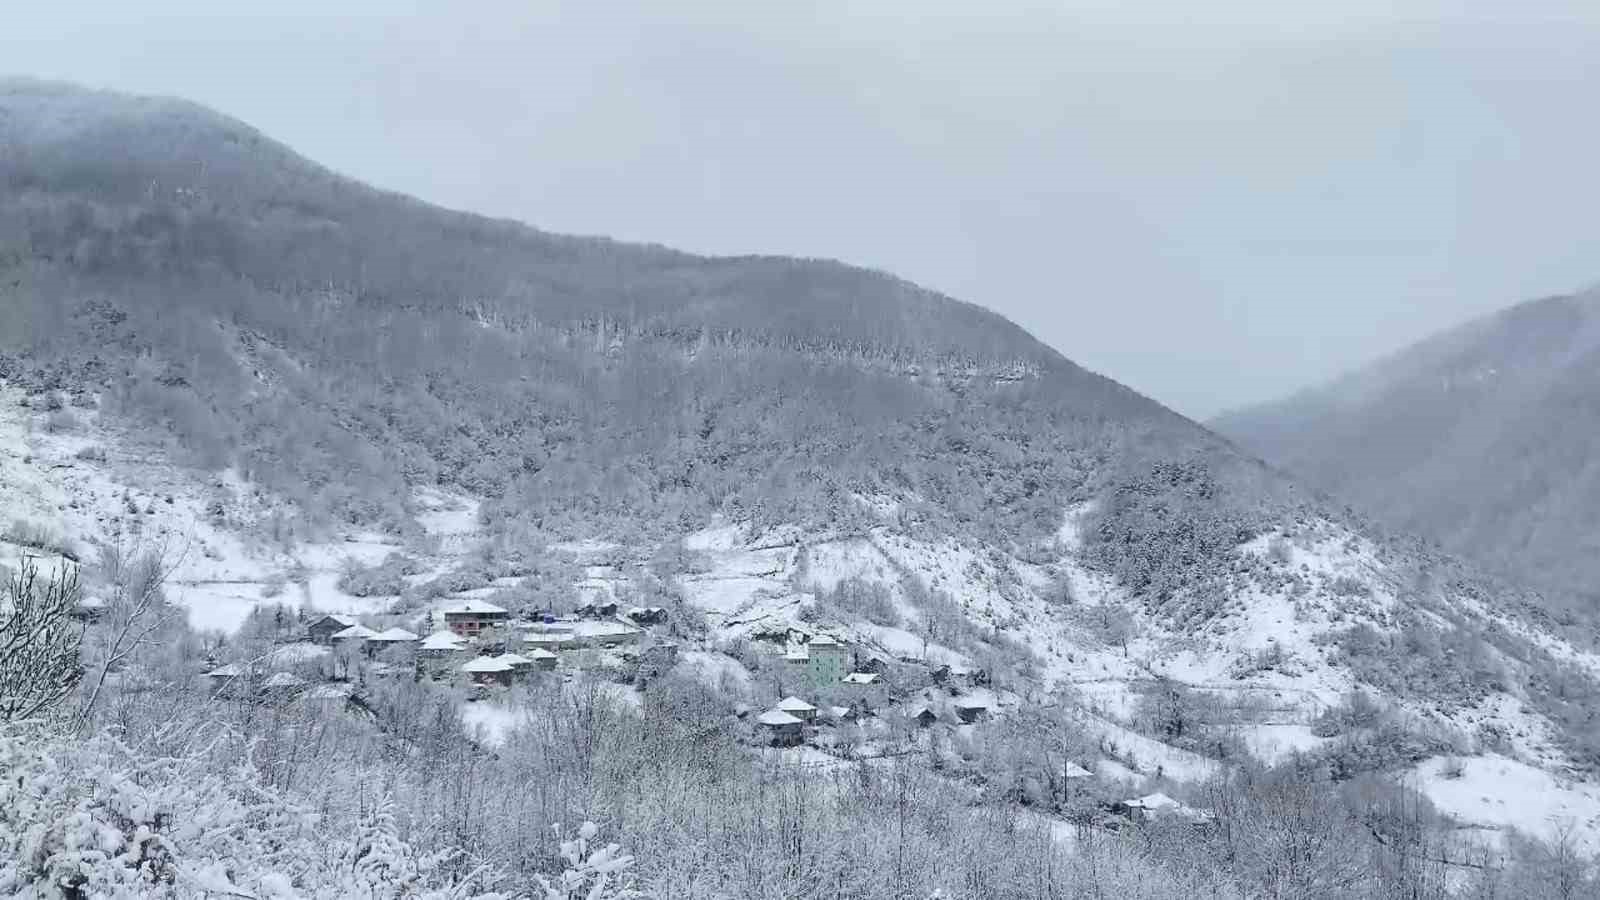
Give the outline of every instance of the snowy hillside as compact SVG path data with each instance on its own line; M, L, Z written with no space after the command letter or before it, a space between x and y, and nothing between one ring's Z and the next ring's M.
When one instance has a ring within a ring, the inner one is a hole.
M1054 547L1023 559L1006 549L949 538L923 539L896 527L893 504L882 504L879 523L851 535L784 525L756 532L746 523L728 522L682 535L681 546L692 562L674 577L685 601L705 614L708 630L682 663L709 680L749 684L756 676L723 650L742 640L783 652L797 639L822 633L844 640L861 659L993 672L999 714L1028 698L1066 689L1078 704L1075 722L1101 749L1100 769L1143 787L1202 782L1236 762L1202 743L1162 733L1147 715L1152 686L1174 684L1189 697L1204 728L1265 763L1281 763L1296 753L1330 757L1371 735L1373 725L1340 721L1355 691L1366 691L1408 732L1428 736L1413 755L1382 759L1373 765L1435 800L1441 810L1490 835L1514 827L1545 836L1569 819L1585 843L1600 848L1599 788L1535 688L1550 666L1569 664L1600 675L1600 658L1483 597L1440 593L1425 604L1400 596L1404 579L1374 543L1328 521L1262 535L1237 547L1229 589L1203 623L1182 627L1151 613L1143 601L1082 560L1084 508L1063 509ZM1 500L13 519L82 557L103 543L160 545L173 563L167 591L197 629L233 631L262 603L416 623L429 611L460 599L512 596L524 579L501 575L438 591L430 602L402 608L400 593L354 596L338 586L346 568L379 566L394 553L413 559L411 586L470 568L483 549L476 501L433 490L417 494L420 532L408 538L351 532L311 542L273 533L273 523L290 518L282 502L235 477L200 478L162 460L157 448L138 444L91 409L75 409L72 427L51 426L49 414L23 405L22 392L8 388L0 409ZM1450 636L1500 635L1470 666L1493 673L1476 687L1443 670L1422 683L1373 677L1382 660L1351 652L1353 631L1402 653L1421 627L1446 635L1429 666L1463 667ZM569 559L572 597L623 597L640 590L650 547L626 547L595 534L550 548ZM483 707L470 714L497 731L513 720ZM23 550L12 537L0 544L11 561ZM1518 780L1544 779L1538 792L1517 789Z

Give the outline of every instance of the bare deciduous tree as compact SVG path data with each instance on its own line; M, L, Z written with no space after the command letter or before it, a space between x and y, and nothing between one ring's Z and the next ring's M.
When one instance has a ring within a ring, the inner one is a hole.
M83 632L82 623L75 617L80 596L77 567L65 562L41 583L36 558L25 554L17 572L6 582L0 598L0 720L29 719L54 707L73 690L82 676L79 654Z
M163 586L177 564L168 562L169 554L165 546L140 554L128 554L120 544L103 549L101 565L111 592L105 616L104 644L96 669L96 673L78 714L79 726L86 725L110 673L117 670L136 650L152 642L152 638L166 622Z

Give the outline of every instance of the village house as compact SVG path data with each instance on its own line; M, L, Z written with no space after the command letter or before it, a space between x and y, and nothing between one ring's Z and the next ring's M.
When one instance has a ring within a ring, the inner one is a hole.
M886 688L881 677L877 673L852 672L844 677L841 683L844 689L852 699L852 703L868 710L877 708L885 703Z
M347 644L354 644L361 645L377 635L375 631L360 624L354 624L333 634L330 638L330 642L336 646L341 646Z
M1211 810L1199 809L1186 805L1164 793L1157 792L1145 796L1116 802L1110 805L1110 813L1135 822L1142 822L1160 819L1177 819L1200 827L1214 821L1215 815Z
M530 658L513 653L505 653L493 658L511 666L513 677L522 677L532 673L534 669L534 661Z
M462 637L475 637L486 629L508 623L511 617L507 610L497 605L478 599L469 599L441 610L446 627Z
M757 720L759 724L766 732L772 745L777 746L791 746L802 742L804 731L804 724L802 720L780 709L773 709L762 714Z
M557 649L545 643L530 640L535 635L561 635L567 640L550 642L563 648L582 647L594 647L598 648L624 646L638 643L644 633L641 629L616 620L541 623L534 625L524 638L524 643L537 643L550 649Z
M289 672L278 672L267 678L263 685L264 690L270 694L285 694L294 693L307 684L306 679Z
M988 701L981 698L968 696L956 699L952 704L953 710L963 723L969 724L979 721L987 716L990 711L990 705Z
M826 635L817 635L810 640L806 646L807 657L807 671L812 684L820 687L839 683L850 669L849 651L842 643Z
M576 643L574 636L569 632L541 631L534 631L523 635L523 643L526 647L554 653L575 647Z
M377 633L368 638L369 645L375 645L376 649L381 649L412 644L418 640L418 635L404 628L394 627Z
M625 617L637 625L645 626L665 623L668 614L666 609L657 606L649 607L635 607L628 610Z
M614 618L618 613L619 605L614 601L589 600L580 604L576 609L576 614L585 618L607 619Z
M419 654L426 657L444 657L463 650L466 645L466 640L450 630L441 630L430 635L419 644L418 649Z
M542 648L535 647L525 650L523 655L530 660L535 668L544 671L552 671L557 667L558 657L556 653Z
M775 708L804 721L812 721L818 712L816 707L797 697L789 696L779 702Z
M307 625L307 634L310 640L323 644L331 643L333 635L357 624L356 618L352 616L335 614L326 614L317 618Z
M508 687L513 680L514 666L501 657L479 656L461 666L461 671L469 675L475 684L497 684Z
M236 696L236 691L240 690L250 675L249 670L242 665L229 663L206 672L204 676L210 689L214 693L228 691L230 695Z
M939 721L938 715L929 707L925 705L917 708L910 713L909 718L912 723L919 727L924 728L930 727Z

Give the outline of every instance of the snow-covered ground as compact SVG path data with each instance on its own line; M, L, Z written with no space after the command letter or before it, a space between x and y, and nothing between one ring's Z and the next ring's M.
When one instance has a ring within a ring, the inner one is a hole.
M1079 725L1104 748L1103 777L1197 782L1220 772L1222 764L1135 732L1141 685L1160 675L1245 710L1237 732L1253 755L1271 763L1327 744L1311 733L1310 723L1357 685L1331 654L1324 636L1356 621L1385 629L1397 602L1375 546L1329 524L1309 525L1296 535L1268 534L1239 548L1240 557L1287 572L1312 585L1344 584L1341 594L1248 586L1230 595L1203 629L1176 629L1153 619L1111 579L1080 564L1082 507L1065 511L1052 563L1024 562L1007 550L916 536L890 525L898 508L892 498L863 498L886 524L849 536L781 528L760 535L730 521L684 536L700 565L679 580L688 601L704 610L712 630L706 645L683 647L681 665L709 683L752 684L751 674L738 661L711 649L716 640L795 629L818 633L801 612L848 578L881 584L901 624L825 622L827 631L879 656L974 666L974 659L922 632L923 611L905 595L904 576L912 574L956 604L980 634L1000 634L1031 649L1039 664L1039 689L1071 684L1085 709ZM393 597L354 598L338 590L339 573L349 562L371 566L400 551L415 558L424 572L406 577L412 585L452 570L481 540L477 501L433 489L417 492L418 521L432 538L428 552L384 535L352 531L317 542L277 543L264 538L273 515L290 511L231 472L200 474L153 459L87 409L73 410L79 424L62 433L47 430L44 413L20 406L21 393L0 386L0 528L27 521L92 557L95 542L164 550L171 570L167 591L199 628L232 631L261 602L281 602L308 610L368 614L385 612ZM1583 840L1600 849L1600 786L1558 777L1565 760L1550 724L1514 694L1496 694L1470 708L1439 710L1400 706L1406 713L1451 725L1468 736L1486 727L1502 735L1508 757L1463 758L1460 778L1440 759L1403 774L1446 812L1480 828L1514 828L1550 838L1569 820ZM648 552L589 535L554 546L580 563L579 591L616 593L628 584L628 560ZM1461 598L1459 612L1531 640L1555 657L1600 674L1600 658L1474 598ZM492 742L503 739L519 714L495 701L464 704L463 718ZM1114 615L1129 622L1128 638L1112 643L1097 628ZM517 580L504 579L438 600L491 596ZM0 565L13 564L24 548L0 540ZM618 687L618 698L638 703L637 693Z
M1466 823L1488 829L1512 828L1554 842L1567 833L1584 854L1600 853L1600 786L1564 780L1544 770L1511 759L1490 755L1455 759L1440 757L1424 761L1402 779L1428 797L1438 810Z

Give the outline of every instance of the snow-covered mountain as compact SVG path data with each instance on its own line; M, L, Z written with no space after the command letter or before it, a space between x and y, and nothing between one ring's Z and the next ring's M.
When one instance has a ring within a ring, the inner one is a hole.
M10 82L0 98L0 516L0 566L30 547L90 559L98 547L135 542L167 551L167 593L197 629L231 633L270 603L413 625L468 597L531 615L592 599L671 607L678 669L735 692L784 694L780 658L822 635L845 641L856 664L909 672L895 707L928 707L967 748L935 768L950 783L1026 795L977 768L975 745L1012 746L1011 726L1052 696L1107 790L1180 792L1261 764L1303 766L1340 785L1367 779L1415 788L1460 822L1462 845L1502 845L1509 828L1549 838L1571 823L1583 849L1600 851L1600 735L1594 728L1600 661L1587 634L1542 615L1537 598L1411 540L1379 535L1193 423L1068 361L998 316L881 275L828 262L760 258L704 259L659 248L560 236L428 207L330 174L238 123L186 104ZM991 730L953 722L952 702L976 697L994 713ZM512 722L482 703L469 715L492 732ZM931 674L969 673L959 696Z
M1434 538L1447 548L1591 610L1600 595L1595 586L1600 572L1600 472L1597 468L1596 385L1600 383L1600 292L1530 301L1430 338L1333 383L1272 404L1223 416L1213 423L1220 432L1311 485L1362 508L1394 528Z

